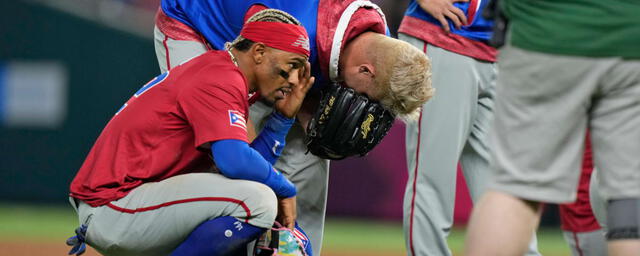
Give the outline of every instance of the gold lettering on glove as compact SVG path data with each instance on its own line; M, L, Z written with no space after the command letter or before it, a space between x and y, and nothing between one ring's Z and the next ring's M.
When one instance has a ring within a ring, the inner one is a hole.
M322 114L321 115L318 121L321 124L326 118L328 116L331 109L333 105L335 100L335 96L331 96L328 103L325 107Z
M369 113L367 116L367 118L362 122L361 126L361 130L362 138L365 139L367 138L368 134L371 129L370 126L371 124L374 120L375 119L373 115Z

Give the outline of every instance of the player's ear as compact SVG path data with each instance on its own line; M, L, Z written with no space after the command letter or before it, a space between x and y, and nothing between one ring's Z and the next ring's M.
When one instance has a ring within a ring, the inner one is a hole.
M362 75L369 76L369 77L374 78L375 76L375 69L373 65L366 63L362 64L358 67L358 73Z
M252 56L255 63L258 64L262 63L265 57L266 50L266 46L262 43L256 42L251 48Z

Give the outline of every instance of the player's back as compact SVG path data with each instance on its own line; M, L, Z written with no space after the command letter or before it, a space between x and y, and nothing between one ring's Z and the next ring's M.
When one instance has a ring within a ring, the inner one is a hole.
M237 0L233 1L219 0L161 0L161 6L162 10L166 15L187 25L204 36L212 47L219 50L224 49L224 43L232 41L239 35L244 23L248 11L254 5L262 5L268 8L278 9L287 12L296 18L305 28L309 36L311 52L310 63L317 57L315 51L318 4L320 0L301 1L279 0Z
M226 90L235 95L248 95L248 89L244 78L238 69L232 64L228 54L223 51L211 51L183 64L153 79L137 91L116 113L103 130L90 152L71 185L72 196L83 200L92 205L101 205L125 196L130 190L145 182L156 181L187 172L203 171L209 169L212 163L206 152L197 149L194 130L189 122L189 116L194 115L185 104L191 100L193 94L206 93L209 86L218 91ZM197 102L197 104L207 104L207 102ZM246 102L244 111L249 108Z
M640 12L640 1L611 1L589 0L574 1L560 0L505 0L502 5L505 14L510 21L510 44L520 48L553 54L596 57L611 57L616 56L631 59L640 59L640 20L637 16Z

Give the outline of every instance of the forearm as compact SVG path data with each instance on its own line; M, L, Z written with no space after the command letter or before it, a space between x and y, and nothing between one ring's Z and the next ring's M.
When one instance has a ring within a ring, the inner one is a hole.
M213 158L216 165L222 174L229 178L250 180L262 183L270 187L278 197L284 198L288 198L296 195L296 187L278 171L255 150L250 147L246 142L238 140L222 140L212 143L211 148Z
M272 165L277 161L285 145L286 136L295 119L287 118L277 112L273 112L270 116L261 132L252 142L250 146L259 153L267 161Z

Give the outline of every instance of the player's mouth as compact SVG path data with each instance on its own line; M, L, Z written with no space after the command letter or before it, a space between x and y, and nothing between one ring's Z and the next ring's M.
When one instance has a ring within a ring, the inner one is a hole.
M291 93L291 88L289 87L282 87L278 89L275 92L274 96L275 100L277 100L284 99L287 95Z

